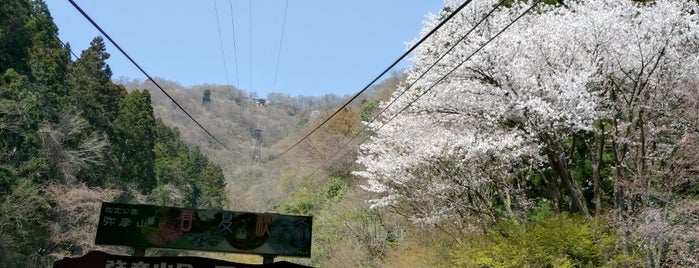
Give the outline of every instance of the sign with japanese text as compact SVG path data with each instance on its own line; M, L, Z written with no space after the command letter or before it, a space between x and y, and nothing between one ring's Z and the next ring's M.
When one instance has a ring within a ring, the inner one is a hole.
M312 217L285 215L270 213L260 213L191 209L155 206L112 203L103 203L102 205L95 243L107 245L118 245L145 248L164 248L231 252L283 256L310 257L312 221Z
M180 256L174 257L146 257L124 256L108 254L100 251L92 251L80 257L74 258L67 257L53 263L53 268L283 268L305 268L310 267L284 261L267 264L247 264L200 257L184 257Z

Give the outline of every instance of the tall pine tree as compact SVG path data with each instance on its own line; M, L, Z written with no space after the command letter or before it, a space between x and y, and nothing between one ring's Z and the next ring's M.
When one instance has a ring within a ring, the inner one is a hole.
M70 98L69 102L83 112L87 120L98 130L111 135L111 123L117 116L119 109L119 100L123 98L126 94L126 90L122 87L111 82L112 71L106 61L111 56L106 51L105 43L101 37L95 37L91 43L90 47L82 52L80 58L70 65L68 69L69 73L67 78L67 82Z
M29 51L27 48L31 45L31 35L27 33L26 25L29 20L31 7L29 1L13 0L0 1L0 72L3 73L8 69L14 69L19 73L27 74L29 69L27 62Z
M148 193L155 187L156 183L154 170L155 156L154 150L156 121L153 114L149 92L145 91L135 91L128 94L122 102L120 106L120 110L114 124L114 144L117 162L119 167L119 177L122 182L131 183L144 193Z

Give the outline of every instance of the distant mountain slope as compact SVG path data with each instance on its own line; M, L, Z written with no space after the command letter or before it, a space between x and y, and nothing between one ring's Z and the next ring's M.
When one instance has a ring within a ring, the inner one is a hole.
M235 204L235 209L260 210L267 210L276 204L273 200L277 200L285 194L283 189L278 187L280 179L291 169L298 168L298 165L284 163L268 166L263 163L289 146L306 134L309 128L313 111L317 114L328 114L342 105L343 98L330 94L317 97L301 96L293 97L278 93L272 93L266 98L250 97L249 94L234 87L215 85L204 85L186 88L175 82L158 79L158 84L163 87L170 96L214 136L227 146L228 150L210 137L150 81L116 81L131 91L145 89L151 94L154 114L167 125L178 129L183 140L199 149L213 161L221 166L226 177L231 204ZM259 149L260 161L254 162L253 157L260 134ZM264 192L265 197L259 197L259 192Z

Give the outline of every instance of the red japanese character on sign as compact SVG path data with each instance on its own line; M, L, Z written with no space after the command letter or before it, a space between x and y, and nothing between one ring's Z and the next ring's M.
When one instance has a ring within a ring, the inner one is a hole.
M191 210L182 210L179 217L178 218L180 221L180 230L183 232L187 232L191 230L193 221L194 219L194 212Z

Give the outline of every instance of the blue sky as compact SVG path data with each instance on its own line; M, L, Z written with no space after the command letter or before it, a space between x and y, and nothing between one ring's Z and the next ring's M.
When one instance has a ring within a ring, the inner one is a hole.
M247 92L253 91L262 98L269 92L280 92L293 96L301 95L314 96L330 93L341 95L356 93L401 55L406 50L406 43L418 37L426 14L438 12L443 6L443 0L360 0L344 1L322 0L289 0L285 25L283 21L286 0L213 0L209 1L157 0L137 1L75 0L124 50L152 76L164 78L188 86L207 84L231 84ZM45 0L59 29L59 37L79 54L99 32L83 18L67 0ZM114 74L113 78L146 78L107 41L108 52L113 56L108 60ZM218 32L216 9L218 13L223 43L223 54ZM284 30L280 55L279 50L283 24ZM225 55L228 76L225 71L223 55ZM279 66L275 81L277 58ZM409 66L406 61L401 67Z

